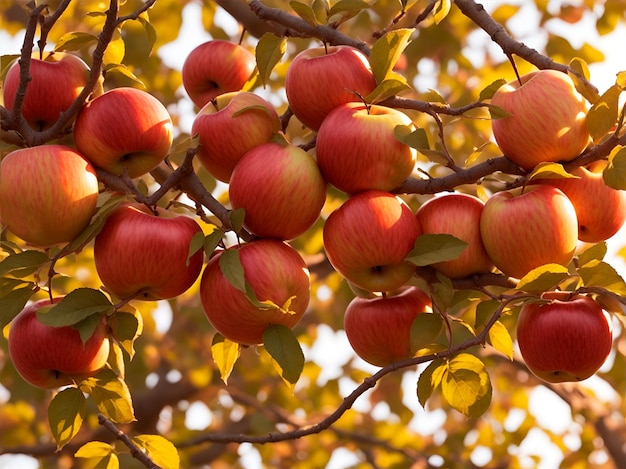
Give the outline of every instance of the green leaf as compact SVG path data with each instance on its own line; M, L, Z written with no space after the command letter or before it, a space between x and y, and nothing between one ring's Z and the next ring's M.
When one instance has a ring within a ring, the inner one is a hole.
M348 19L356 15L361 11L370 7L369 4L362 0L340 0L331 7L328 13L329 19L336 15L341 15L342 19Z
M135 419L130 392L125 382L118 377L111 369L103 369L94 377L88 378L79 383L79 388L84 392L88 393L93 398L100 413L101 413L114 422L119 423L129 423L136 420Z
M437 340L444 328L444 324L443 319L440 314L426 312L417 315L411 326L410 335L411 352L416 353L421 349L428 348L432 345L436 344Z
M26 286L18 288L11 291L0 299L0 331L9 323L13 320L16 315L20 313L34 292L34 284L30 283Z
M412 129L410 126L399 125L394 128L395 138L418 151L430 149L430 146L427 133L426 133L425 129L420 128L416 129Z
M510 333L500 321L496 321L488 331L488 342L497 350L511 360L513 360L513 342Z
M72 440L75 435L79 432L85 416L86 400L82 392L77 387L69 387L57 393L51 401L48 407L48 419L51 431L59 449L63 447Z
M606 185L618 190L626 190L626 147L616 146L609 155L608 162L603 171L603 178Z
M369 103L374 103L382 101L387 98L394 96L410 88L410 85L407 83L406 78L396 74L396 76L392 78L388 78L379 83L374 90L363 99Z
M203 248L206 255L210 257L215 251L222 240L225 233L220 229L216 227L211 233L204 238Z
M22 278L33 273L39 269L49 260L48 256L45 252L34 250L27 250L15 254L11 254L0 262L0 276L4 276L10 274L15 277Z
M288 326L270 324L263 333L263 343L265 348L272 358L272 362L285 382L292 387L296 384L304 368L304 355L301 347L293 331Z
M296 1L290 1L289 6L294 10L297 15L308 23L312 26L318 25L315 13L312 7L304 3Z
M286 50L286 38L282 37L279 37L272 33L265 33L259 40L256 46L256 56L257 66L262 84L265 87L269 81L272 72L274 68L280 61Z
M449 234L423 234L416 239L413 250L408 255L406 260L418 266L425 266L440 262L451 260L458 258L466 247L467 243Z
M238 249L227 249L221 253L218 261L220 269L225 278L229 281L232 286L243 293L247 293L246 282L244 275L244 269L241 263Z
M134 312L124 311L117 311L109 318L108 325L111 331L112 336L118 341L122 348L128 355L131 360L135 355L134 342L141 334L143 330L143 319L141 313L135 310Z
M131 441L144 450L153 462L159 467L163 469L179 469L180 465L180 458L176 447L167 439L159 435L139 435L131 438Z
M603 260L608 251L608 247L606 242L601 242L593 245L584 251L577 255L578 259L578 265L582 266L586 264L591 261L596 260L600 261Z
M245 217L245 209L241 208L233 210L229 213L229 218L230 224L234 232L238 233L242 230Z
M619 100L622 90L618 85L613 85L605 91L589 110L587 116L587 127L592 138L596 143L609 132L616 123L618 118L620 108L619 104Z
M73 456L80 459L82 463L81 467L85 469L119 469L119 459L113 448L110 444L98 441L90 441L79 448Z
M395 78L396 73L393 73L393 68L404 50L409 43L411 35L415 30L413 29L403 28L387 32L379 38L378 38L372 47L369 59L377 83L382 84L383 81L389 78Z
M491 99L497 90L505 84L506 84L506 80L502 79L498 79L486 87L481 90L479 97L479 102Z
M145 90L146 88L145 84L135 75L132 72L126 65L119 63L109 63L102 67L108 76L120 75L121 78L130 80L134 85L133 85Z
M222 381L226 384L236 362L240 356L241 349L239 344L224 338L221 334L216 333L213 338L211 349L213 359L218 368L219 369Z
M151 55L154 49L157 39L157 34L156 30L149 20L148 13L144 11L137 19L143 26L147 36L150 47L150 51L149 54Z
M603 261L593 260L577 269L582 279L585 286L596 286L601 287L611 292L622 296L626 296L626 284L623 279L611 265Z
M544 292L555 288L556 286L570 275L567 268L558 264L547 264L532 270L521 278L515 290L539 293Z
M90 316L113 311L114 307L105 294L98 290L87 288L79 288L69 293L51 308L46 310L38 311L37 316L42 323L54 327L72 326L77 324Z
M528 179L529 181L533 180L567 178L579 179L579 177L575 175L568 173L561 164L544 162L545 163L539 163L533 170L530 175Z
M56 43L54 51L76 51L93 44L96 44L98 40L97 36L84 32L77 31L64 34Z
M434 18L436 25L443 21L450 11L452 2L452 0L437 0L437 5L434 9Z
M502 108L493 104L489 103L488 105L488 109L490 114L491 119L495 119L493 120L509 117L511 114L506 111Z

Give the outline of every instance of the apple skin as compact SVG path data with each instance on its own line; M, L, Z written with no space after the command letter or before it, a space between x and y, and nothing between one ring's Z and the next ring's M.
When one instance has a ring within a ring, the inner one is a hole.
M196 116L192 125L192 135L199 135L200 148L197 155L198 159L208 172L220 181L228 183L232 172L237 163L246 152L261 144L269 142L273 135L281 130L280 118L272 105L260 96L250 92L229 92L221 95L205 105Z
M419 222L407 204L393 194L382 191L365 191L351 197L328 216L323 229L323 242L328 259L337 272L361 289L372 292L387 292L396 290L403 286L415 273L415 266L404 260L414 246L415 240L422 232Z
M42 60L32 57L29 71L32 78L27 88L21 113L32 129L39 131L49 128L59 119L60 114L69 108L82 91L87 82L90 70L86 63L77 56L65 53L54 52L47 54ZM20 68L19 63L17 59L11 66L4 81L3 90L4 105L9 110L13 109L20 78ZM101 82L94 88L93 97L102 93Z
M177 297L189 289L199 276L202 269L204 255L202 250L197 252L187 261L191 239L202 230L197 222L188 216L178 215L157 207L158 216L143 210L139 205L126 204L119 207L108 217L103 228L95 238L94 249L94 259L97 272L106 289L117 297L123 299L131 297L140 300L157 300Z
M182 68L182 79L184 88L195 105L201 108L221 94L241 90L256 68L256 60L255 55L239 44L224 40L210 40L194 48L187 57Z
M451 193L429 199L419 208L416 214L420 225L424 234L450 234L469 244L457 259L433 264L432 267L452 279L462 278L477 274L490 272L494 266L483 244L480 232L480 220L484 206L483 202L478 198L469 194L457 193Z
M357 49L350 46L342 45L338 46L324 47L306 49L295 56L289 67L285 79L285 91L289 105L295 116L306 126L313 130L318 130L327 114L336 107L347 102L361 101L360 95L364 97L371 93L375 88L377 84L367 57Z
M366 190L376 190L390 191L401 185L411 174L415 166L417 151L396 138L394 130L397 125L414 126L412 120L403 112L387 107L353 102L340 105L330 112L319 129L316 141L316 155L318 163L328 182L340 190L352 194Z
M373 365L382 367L397 361L408 359L412 357L410 336L412 323L419 314L431 311L431 301L427 294L415 286L403 288L397 295L372 298L355 297L349 304L344 315L344 328L348 339L353 349L360 358Z
M0 211L2 215L2 223L8 227L11 232L29 244L40 247L48 247L71 241L87 227L96 209L99 187L94 168L82 155L72 148L62 145L51 144L15 150L5 156L0 164Z
M281 241L272 239L259 239L229 249L238 249L245 279L260 301L270 300L281 307L292 297L289 309L294 314L290 314L274 309L262 309L252 304L246 295L231 284L221 271L219 260L224 251L217 252L209 261L202 275L200 286L200 295L203 308L209 321L218 332L231 341L246 345L254 345L262 343L263 332L270 324L283 325L292 328L298 323L305 312L310 298L310 277L306 264L298 252L289 245Z
M584 380L594 374L603 364L612 349L612 336L610 319L599 304L589 297L582 295L575 295L570 299L560 299L565 292L555 292L554 296L550 293L543 294L543 298L550 301L546 303L526 303L521 309L517 326L517 338L521 354L530 371L544 381L553 383Z
M596 243L609 239L616 234L626 221L626 191L617 190L607 186L603 179L602 172L606 165L607 161L597 161L586 167L578 167L570 173L579 177L578 179L568 178L537 180L536 182L551 185L560 189L570 199L576 210L578 222L578 239L583 242Z
M69 326L59 327L48 326L39 321L36 314L38 310L53 303L48 299L42 299L27 305L11 322L8 339L9 353L14 366L24 380L39 388L50 389L79 382L94 375L104 367L108 358L110 346L106 321L104 317L90 338L83 344L78 330ZM55 298L53 302L57 303L62 298Z
M539 70L521 77L522 83L521 87L516 79L498 89L490 102L500 107L512 115L499 119L492 120L492 128L495 139L502 152L511 160L526 170L531 170L541 162L569 161L578 156L590 142L590 137L587 129L586 120L588 105L586 101L578 92L568 75L554 70Z
M90 102L78 113L73 132L76 147L96 166L118 176L123 174L126 168L129 177L135 178L147 173L164 160L168 153L173 140L173 124L167 109L153 96L145 91L128 87L111 89Z
M234 169L229 186L229 197L233 209L245 208L244 227L257 237L291 240L306 232L318 219L326 199L327 184L314 158L298 146L287 144L267 143L258 146L246 153Z
M519 196L510 191L503 191L495 194L486 201L480 221L481 236L486 250L496 267L506 275L520 279L531 270L549 263L554 263L566 266L572 259L578 241L578 224L574 207L565 194L557 188L546 185L527 186L524 193Z

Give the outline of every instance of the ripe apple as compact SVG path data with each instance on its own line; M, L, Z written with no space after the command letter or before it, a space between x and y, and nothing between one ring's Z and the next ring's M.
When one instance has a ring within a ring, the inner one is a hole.
M108 358L110 346L106 321L104 317L90 338L83 344L79 331L69 326L54 327L43 324L37 317L37 310L58 302L61 298L55 298L52 303L49 299L39 300L26 306L11 322L8 339L9 353L14 366L24 380L37 387L49 389L80 382L84 379L94 375L104 367Z
M328 182L342 191L352 194L365 190L377 190L389 191L401 185L411 174L414 169L417 155L416 150L397 139L394 132L395 127L399 125L414 127L412 120L402 112L388 107L353 102L340 105L330 112L323 122L319 129L316 141L316 154L318 163Z
M578 232L578 224L574 207L565 194L557 188L546 185L527 186L521 194L510 191L498 192L486 201L480 221L481 236L486 250L496 267L505 274L513 277L520 278L533 269L548 263L567 265L571 260L577 244Z
M128 204L118 207L107 219L103 228L95 238L94 249L94 259L97 272L106 289L117 297L123 299L131 297L143 300L156 300L173 298L180 295L190 288L200 274L204 257L201 249L188 259L190 243L193 236L202 230L195 220L187 216L175 214L159 207L156 215L143 210L139 205Z
M52 126L58 119L61 113L67 110L82 91L86 84L90 70L86 63L78 57L68 53L50 52L42 59L32 58L29 71L32 78L28 85L23 103L22 112L25 119L34 130L40 131ZM19 61L15 60L9 69L4 81L3 92L4 105L9 110L13 109L20 78L20 70ZM102 93L102 88L100 83L94 91L93 97Z
M285 79L285 91L289 105L295 116L306 126L313 130L318 130L322 122L328 113L336 107L347 102L359 101L373 91L377 84L367 57L356 48L344 45L337 46L312 48L300 52L292 61L288 69Z
M15 235L30 244L41 247L48 247L73 240L89 223L96 208L99 187L97 178L93 167L80 153L68 146L51 144L15 150L5 156L0 165L0 211L2 215L2 222Z
M292 328L298 323L308 306L310 295L310 277L305 262L297 251L289 245L281 241L272 239L261 239L230 248L238 250L240 262L243 267L245 280L259 301L270 301L286 310L273 307L260 307L252 303L249 297L233 285L224 274L220 265L220 258L225 251L219 252L210 259L202 275L200 286L200 297L206 316L215 329L227 339L245 345L261 344L263 333L270 324L283 325Z
M449 234L465 241L468 245L457 259L436 263L431 266L450 278L463 278L475 274L490 272L493 268L493 264L483 244L480 232L480 218L485 204L479 199L471 195L460 193L452 193L429 199L419 208L416 214L420 225L424 234Z
M122 175L125 169L131 178L139 177L153 169L168 155L173 138L173 125L167 109L153 96L145 91L128 87L111 89L90 102L78 113L73 132L76 146L94 165L116 175Z
M393 194L382 191L364 191L351 197L328 216L323 229L323 242L328 259L332 265L340 274L359 288L372 292L387 292L399 289L411 278L415 271L415 266L404 260L414 246L416 239L422 232L419 222L407 204Z
M532 302L526 303L521 309L517 326L517 338L522 356L529 370L542 380L549 382L581 381L593 375L603 364L612 349L612 336L610 318L598 303L585 295L571 295L567 292L552 292L543 295L544 303Z
M192 127L192 135L199 135L200 148L197 157L206 170L217 179L224 182L229 182L232 171L239 160L246 152L259 145L270 141L273 135L281 130L281 123L276 111L270 103L261 97L251 92L233 92L220 95L201 109L195 118Z
M569 161L575 158L583 151L590 141L586 123L588 104L575 88L574 84L567 74L553 70L540 70L521 76L521 85L516 79L498 89L492 98L491 103L505 110L510 116L492 120L492 128L495 139L502 152L511 160L526 170L531 170L541 162Z
M224 40L210 40L198 46L191 51L184 62L182 70L182 79L184 87L194 104L201 108L219 95L227 92L240 91L257 67L255 55L239 44Z
M349 342L358 356L372 365L383 367L393 362L408 359L413 356L411 349L411 326L416 317L421 313L431 311L431 301L427 294L416 287L403 287L401 292L392 296L384 296L373 298L366 298L356 297L349 304L344 315L344 328Z
M252 233L260 237L288 240L298 237L311 227L319 217L326 198L326 182L313 157L300 147L289 144L267 143L258 146L246 153L236 166L231 176L229 187L229 196L232 207L245 209L244 227Z
M560 189L571 201L576 211L578 222L578 239L583 242L596 243L606 240L616 234L626 221L626 192L614 189L606 185L603 179L602 172L606 165L607 161L596 161L586 168L582 167L577 168L570 173L580 178L560 178L540 180L536 181L542 183L551 185Z

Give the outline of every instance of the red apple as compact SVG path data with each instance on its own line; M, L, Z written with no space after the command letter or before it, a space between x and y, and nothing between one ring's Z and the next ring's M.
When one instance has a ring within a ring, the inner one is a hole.
M341 275L361 289L373 292L386 292L396 290L404 285L414 274L416 266L404 260L414 246L415 240L422 232L418 221L408 205L395 195L382 191L365 191L351 197L328 216L323 229L323 240L326 253L331 264Z
M529 370L543 381L552 382L578 381L586 379L595 373L603 364L612 349L612 336L610 319L599 304L589 297L582 295L571 295L567 298L568 292L544 293L543 298L549 302L529 302L522 307L517 324L517 338L522 356Z
M275 110L271 104L259 96L249 92L233 92L220 95L201 109L194 120L192 127L192 135L199 135L200 148L197 156L204 167L217 179L224 182L229 182L231 174L236 164L246 152L259 145L270 141L273 135L281 130L280 120Z
M267 143L258 146L246 153L234 169L229 186L229 197L233 209L245 208L244 228L259 237L289 240L298 237L311 227L318 218L326 199L326 182L313 157L297 146L288 144Z
M244 85L254 72L256 68L256 60L255 55L239 44L224 40L211 40L198 46L191 51L184 62L182 70L182 79L184 87L194 104L201 108L219 95L228 92L241 90Z
M128 87L113 89L96 98L83 107L77 116L73 131L76 146L94 165L116 175L122 175L126 169L130 178L138 177L154 169L168 155L173 138L173 125L167 109L153 96L145 91Z
M484 205L480 199L471 195L459 193L450 193L426 201L418 210L416 215L424 234L447 234L457 237L468 244L461 254L457 259L436 263L431 266L450 278L463 278L475 274L490 272L493 268L493 264L483 244L480 232L480 220Z
M46 54L43 60L32 57L29 70L32 78L27 88L22 109L23 116L32 128L38 131L46 129L54 124L58 119L61 113L67 110L83 90L87 82L90 70L86 63L78 57L67 53L51 52ZM20 78L20 68L19 63L17 59L11 66L4 81L3 90L4 105L9 110L13 109ZM102 90L100 83L94 91L94 95L101 94Z
M362 103L347 103L338 106L325 118L319 130L316 141L316 153L318 164L329 183L342 191L352 194L365 190L377 190L389 191L401 185L411 174L415 166L416 158L416 150L397 139L394 132L395 127L399 125L414 127L412 120L406 114L394 109L377 105L366 105Z
M431 311L431 301L427 294L415 287L406 287L397 295L372 298L366 298L356 297L351 301L346 310L344 320L344 328L351 346L359 357L373 365L383 367L393 362L411 358L413 354L411 348L411 326L416 317L421 313Z
M604 182L602 172L606 165L607 161L596 161L586 168L582 167L577 168L570 173L579 177L578 179L570 178L548 179L537 181L542 183L551 185L558 188L564 192L572 202L576 211L578 222L578 239L585 242L594 243L606 240L616 234L626 221L626 192L609 187Z
M362 98L371 93L375 88L377 84L367 57L357 49L350 46L343 45L337 46L313 48L302 51L293 59L288 69L285 79L285 92L291 109L296 117L306 126L313 130L317 130L328 113L336 107L344 103L356 101L361 102Z
M49 389L80 382L84 379L94 375L104 367L108 358L110 346L106 321L104 317L90 338L83 344L79 331L69 326L54 327L43 324L37 317L37 311L52 304L48 298L28 304L11 322L8 339L9 353L14 366L24 380L37 387ZM58 302L61 298L55 298L54 303Z
M99 186L93 166L79 153L70 147L52 144L15 150L5 156L0 165L0 211L2 215L2 223L8 227L11 232L28 243L40 247L48 247L73 240L89 223L96 208Z
M588 105L585 99L578 92L567 74L553 70L539 70L521 77L521 86L516 79L499 88L492 98L491 103L505 110L510 116L492 120L493 133L499 147L506 156L524 169L531 170L541 162L569 161L578 156L586 147L590 141L586 120Z
M195 220L187 216L175 214L164 209L157 208L157 215L144 210L137 205L123 205L115 210L107 219L103 228L95 238L94 249L94 259L97 272L106 289L117 297L123 299L132 297L143 300L154 300L174 298L187 291L200 275L204 257L201 249L188 259L191 238L202 230Z
M546 185L527 186L521 194L510 191L498 192L486 201L480 221L481 236L486 250L496 267L505 274L513 277L520 278L533 269L549 263L554 263L566 266L572 259L577 244L578 232L578 224L574 207L565 194L557 188Z
M231 283L221 270L220 261L223 251L213 256L208 263L201 278L200 295L203 308L208 319L215 329L226 338L237 343L251 345L262 343L263 332L270 324L286 326L292 328L298 323L308 306L310 295L310 277L305 262L296 250L282 241L270 239L260 239L230 249L238 249L240 261L243 267L245 280L259 301L270 301L284 310L273 307L260 307L252 303L250 298Z

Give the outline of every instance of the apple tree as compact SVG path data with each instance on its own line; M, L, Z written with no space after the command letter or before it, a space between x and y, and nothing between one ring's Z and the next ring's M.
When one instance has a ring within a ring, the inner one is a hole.
M332 467L439 468L626 468L626 284L624 280L626 199L625 67L608 59L624 27L624 1L480 2L473 0L207 0L45 1L0 2L1 75L0 120L0 466L54 468Z

